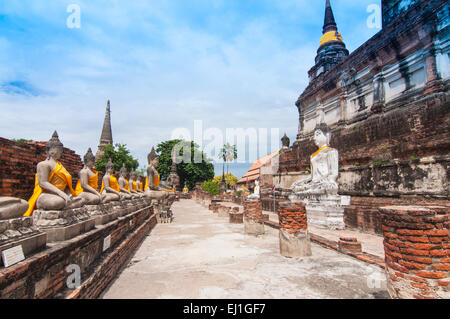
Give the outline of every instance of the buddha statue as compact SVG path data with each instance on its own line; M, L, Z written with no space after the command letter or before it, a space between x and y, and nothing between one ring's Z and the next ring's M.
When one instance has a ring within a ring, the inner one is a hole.
M144 192L144 185L142 181L143 181L143 180L142 176L138 175L137 176L136 184L137 186L137 192L143 194Z
M251 194L247 196L247 200L256 201L260 199L260 191L259 180L255 180L255 186L253 194Z
M130 191L129 183L126 177L128 174L127 168L126 167L124 162L123 165L120 171L120 176L118 181L119 183L120 192L122 193L124 199L132 199L133 196L132 195Z
M114 165L110 158L106 165L106 172L102 180L102 186L100 192L103 197L103 202L106 203L114 201L119 201L121 198L121 191L117 179L114 175Z
M84 166L81 170L79 174L79 180L77 183L75 191L76 195L84 199L86 205L99 205L102 201L102 195L97 191L98 187L98 172L93 169L95 162L95 157L92 152L91 148L89 148L83 159L84 159Z
M325 123L321 123L315 128L313 139L318 149L311 157L311 174L307 177L294 182L291 188L297 195L337 195L338 189L337 179L339 174L338 165L338 152L336 149L329 147L331 133L329 128Z
M154 199L160 201L165 200L169 194L165 191L161 190L160 185L160 175L156 169L159 163L159 159L154 148L153 147L151 151L148 155L148 162L147 175L145 189L145 193L149 198Z
M130 174L130 177L128 182L130 190L130 194L131 193L133 197L139 197L140 194L138 193L137 189L137 185L136 174L134 170L135 169L133 169Z
M47 159L37 164L37 173L35 179L35 187L34 192L28 203L29 207L24 216L31 216L36 208L42 210L58 210L79 208L83 206L85 201L82 197L77 197L72 185L72 178L69 173L59 161L63 152L63 145L60 141L56 130L52 137L46 145L47 155Z
M26 211L27 211L29 206L27 202L27 201L24 200L19 198L12 197L8 197L0 196L0 220L2 220L18 218L22 217Z

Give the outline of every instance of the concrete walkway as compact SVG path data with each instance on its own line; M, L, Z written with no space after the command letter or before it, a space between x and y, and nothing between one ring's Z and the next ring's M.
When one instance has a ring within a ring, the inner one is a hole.
M298 259L288 259L279 255L278 230L266 227L266 235L258 237L244 235L244 225L230 225L227 218L220 218L192 200L183 200L173 204L174 222L171 224L158 224L139 249L127 267L104 293L103 298L173 298L177 299L218 298L261 299L334 298L387 298L384 272L378 267L370 265L350 257L312 244L313 257Z

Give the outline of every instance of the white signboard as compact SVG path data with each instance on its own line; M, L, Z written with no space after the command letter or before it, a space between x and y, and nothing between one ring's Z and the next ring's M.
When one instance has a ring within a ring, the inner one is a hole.
M103 252L110 248L111 244L111 235L108 236L104 238L103 247Z
M22 245L19 245L6 250L2 251L2 257L5 268L13 265L25 259L23 252Z

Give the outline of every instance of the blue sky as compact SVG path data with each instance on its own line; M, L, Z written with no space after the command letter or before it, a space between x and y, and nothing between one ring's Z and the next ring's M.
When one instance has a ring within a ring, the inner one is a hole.
M258 0L187 0L117 1L0 0L0 136L6 138L24 138L36 140L48 140L56 128L64 145L84 156L88 147L97 150L107 99L111 100L113 134L114 142L127 144L133 155L138 158L142 168L146 163L146 155L153 145L170 138L174 128L186 128L193 131L194 120L202 120L205 128L216 127L225 132L225 128L280 128L281 135L285 131L294 142L298 127L298 114L294 103L308 82L307 72L313 65L322 30L325 1L285 0L280 1ZM375 0L332 0L332 5L339 29L350 53L380 30L368 28L366 21L370 14L366 10L370 4L380 4ZM65 11L70 4L79 4L81 11L81 28L70 29L65 25L70 13ZM240 178L250 164L231 170Z

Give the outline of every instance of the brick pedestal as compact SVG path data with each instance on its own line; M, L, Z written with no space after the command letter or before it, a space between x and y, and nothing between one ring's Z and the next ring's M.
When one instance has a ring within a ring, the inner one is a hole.
M262 203L260 200L254 201L248 201L248 200L244 202L244 225L246 234L255 235L260 235L264 234L264 225L262 217Z
M449 289L450 283L450 257L449 222L450 209L443 207L431 207L397 206L395 207L382 207L380 210L384 240L387 282L388 292L393 299L405 298L412 299L437 298L450 299Z
M243 224L243 220L244 214L242 213L237 212L233 211L234 212L230 212L229 217L229 223L234 224Z
M292 258L310 256L312 255L311 248L310 239L307 228L307 220L305 204L300 202L292 203L294 202L281 202L278 211L280 227L280 232L279 236L280 240L280 252L282 256Z
M224 217L228 218L229 217L229 213L231 209L232 208L227 206L221 205L219 205L218 210L218 216L220 217Z
M338 244L339 244L339 250L345 253L349 252L356 253L362 253L362 246L360 242L358 242L356 238L349 238L341 237Z

